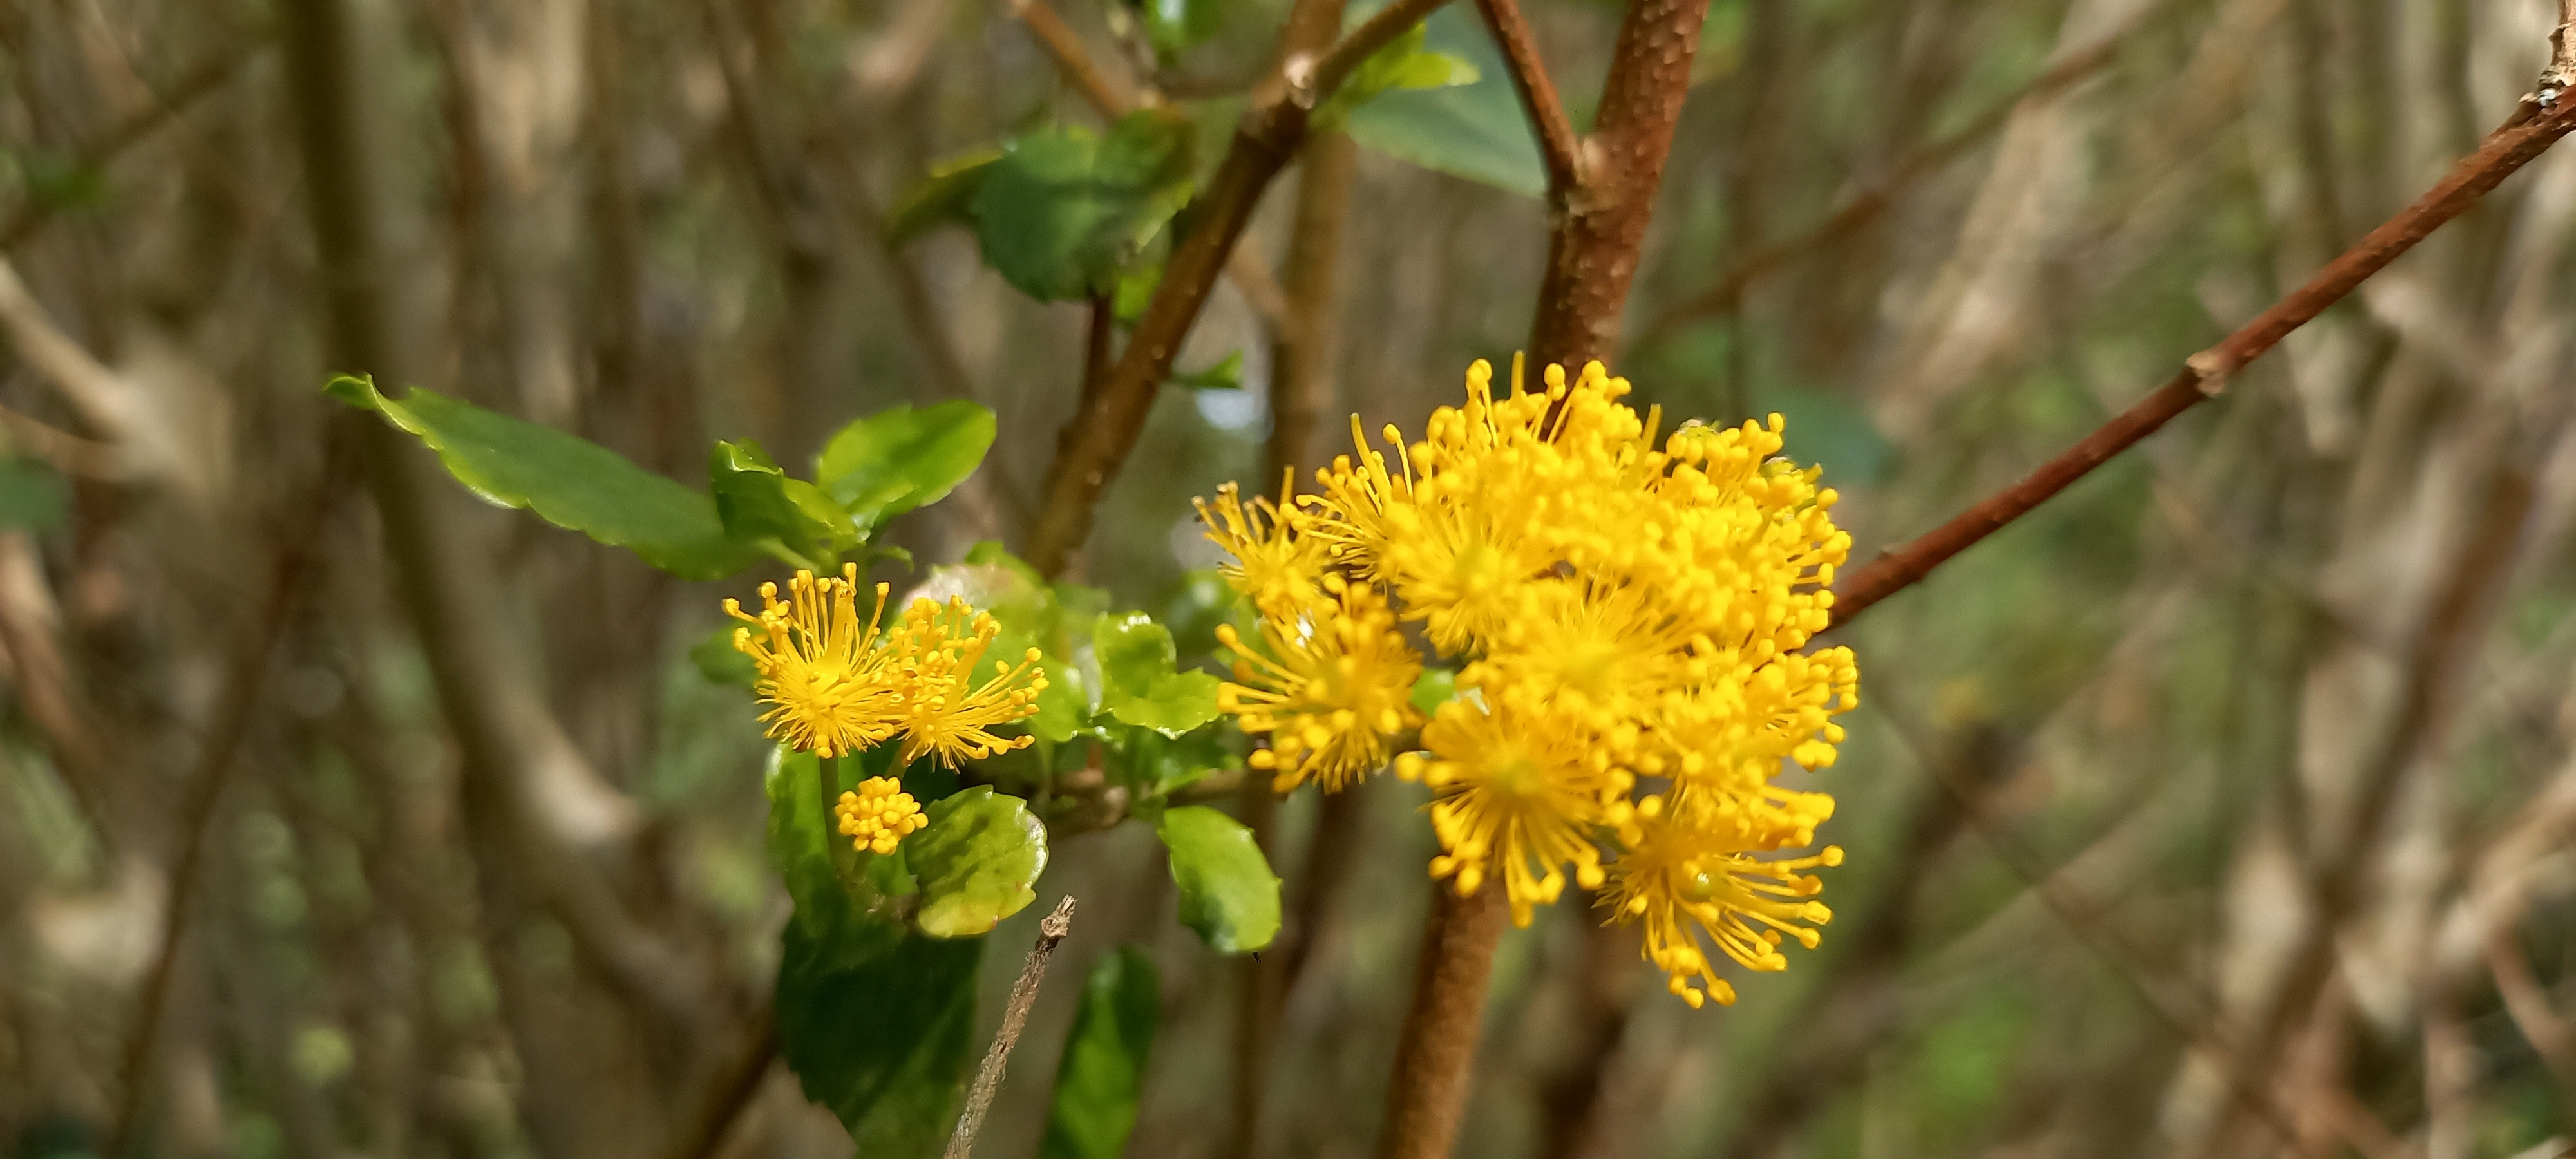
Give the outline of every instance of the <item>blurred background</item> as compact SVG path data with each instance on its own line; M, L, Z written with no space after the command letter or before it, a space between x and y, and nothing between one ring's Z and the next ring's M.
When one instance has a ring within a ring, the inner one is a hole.
M367 496L325 463L353 277L375 298L374 371L590 437L693 485L707 439L754 437L791 464L860 412L967 396L999 412L1000 440L974 483L892 531L927 567L988 538L1016 545L1080 383L1089 310L1023 297L952 227L889 243L887 220L938 163L1042 126L1103 124L1099 103L1156 100L1190 115L1213 158L1285 15L1279 0L1066 0L1052 11L1106 92L1091 100L1022 9L996 0L8 0L0 5L0 445L0 1144L12 1156L822 1159L851 1145L761 1045L785 895L762 857L764 747L746 692L707 681L689 656L748 585L691 585L433 479L503 717L553 756L523 801L465 775ZM1490 1157L2564 1156L2576 1131L2576 428L2569 388L2576 155L2560 148L2253 367L2209 405L1839 635L1859 650L1867 699L1835 768L1833 927L1784 974L1738 978L1739 1004L1692 1013L1572 900L1505 939L1459 1154ZM1714 0L1615 370L1674 417L1787 416L1790 455L1824 464L1861 558L1943 519L2092 428L2424 189L2531 85L2557 13L2539 0ZM1127 607L1186 610L1206 589L1191 496L1333 453L1343 412L1416 430L1476 356L1505 360L1525 337L1546 240L1536 153L1471 9L1455 5L1428 32L1479 79L1367 105L1272 192L1180 365L1239 369L1166 389L1073 574ZM1165 993L1133 1157L1362 1156L1370 1148L1430 886L1419 788L1379 778L1323 850L1312 790L1280 804L1268 841L1303 927L1285 971L1216 956L1177 923L1159 846L1138 827L1059 835L1041 894L984 956L983 1041L1039 915L1065 891L1083 902L982 1141L982 1155L1033 1155L1082 970L1121 942L1148 946ZM1529 15L1578 125L1587 123L1621 9L1607 0L1530 0ZM1267 1050L1247 1049L1237 1015L1257 978L1287 986ZM292 52L316 14L345 20L346 52ZM1306 431L1274 388L1288 374L1323 417ZM372 239L361 269L330 261L333 232ZM244 681L273 622L277 650L256 698Z

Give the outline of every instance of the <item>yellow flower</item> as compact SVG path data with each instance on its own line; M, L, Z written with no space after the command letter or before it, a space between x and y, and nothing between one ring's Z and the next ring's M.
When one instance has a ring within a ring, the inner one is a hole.
M1264 615L1290 619L1324 598L1321 583L1326 562L1324 544L1311 538L1293 535L1289 512L1294 503L1292 472L1283 488L1283 497L1277 504L1258 496L1248 505L1241 501L1236 484L1221 485L1215 504L1193 500L1201 518L1209 529L1204 537L1224 548L1233 558L1218 568L1230 585Z
M1231 624L1218 627L1219 641L1237 654L1232 681L1219 687L1219 707L1237 716L1244 732L1271 735L1271 747L1251 754L1253 768L1273 771L1273 787L1283 793L1312 778L1331 793L1388 762L1394 737L1421 722L1409 696L1421 672L1420 659L1398 631L1382 596L1333 574L1321 582L1332 598L1293 620L1263 619L1263 649L1248 648Z
M1440 795L1429 807L1433 828L1446 851L1429 866L1435 878L1451 878L1460 896L1474 895L1498 869L1516 925L1528 925L1533 904L1552 904L1562 892L1565 866L1574 866L1577 883L1590 890L1602 884L1603 873L1593 831L1621 819L1613 801L1624 794L1628 782L1582 734L1549 717L1504 709L1492 711L1464 697L1444 703L1423 732L1423 743L1435 755L1428 762L1411 753L1396 766L1400 776L1421 780Z
M1840 850L1765 861L1760 856L1810 847L1833 798L1776 784L1784 770L1829 768L1844 732L1831 718L1858 705L1857 665L1849 648L1804 649L1830 623L1834 574L1851 549L1818 471L1781 460L1785 426L1779 415L1725 429L1688 422L1664 436L1662 413L1625 404L1631 386L1593 362L1573 376L1550 366L1541 392L1525 390L1517 362L1508 394L1496 398L1491 367L1480 361L1468 370L1464 406L1438 408L1413 444L1391 425L1374 451L1354 418L1354 451L1315 474L1321 490L1288 506L1245 509L1230 491L1202 513L1240 562L1232 577L1262 614L1260 652L1248 652L1221 705L1275 745L1264 757L1283 791L1311 777L1336 786L1382 760L1389 727L1371 729L1357 693L1328 677L1382 672L1377 703L1392 703L1395 672L1417 662L1392 625L1409 622L1458 671L1459 696L1439 709L1395 770L1435 788L1429 817L1443 848L1429 869L1466 895L1499 878L1517 923L1560 896L1567 880L1606 893L1613 919L1642 923L1645 951L1695 1006L1711 991L1730 1001L1698 933L1743 965L1776 970L1783 936L1811 944L1827 915L1806 868L1839 863Z
M1641 923L1644 956L1668 974L1668 988L1695 1008L1711 995L1722 1005L1734 1002L1735 990L1717 975L1699 936L1703 931L1719 951L1750 970L1785 970L1787 961L1778 948L1785 934L1811 950L1819 942L1816 927L1831 921L1831 910L1813 897L1821 890L1821 880L1800 870L1842 864L1841 848L1829 846L1814 856L1762 861L1747 854L1762 843L1724 824L1685 822L1658 816L1660 801L1651 797L1639 806L1638 837L1610 868L1610 883L1602 902L1617 918Z
M811 572L799 571L789 582L790 600L780 601L776 583L763 583L759 590L765 607L757 617L744 612L736 599L724 600L725 612L748 625L735 629L734 646L751 657L758 675L755 692L769 707L762 717L770 737L826 758L863 750L893 735L903 715L903 699L894 683L891 657L876 636L889 585L877 584L875 610L863 622L856 614L857 571L853 564L838 577L818 580Z
M928 822L915 798L902 790L898 780L887 777L873 777L862 781L855 792L843 791L835 808L840 834L851 837L857 850L883 855L894 853L903 838L926 827Z
M989 613L972 610L962 597L954 597L944 606L926 598L914 600L894 634L893 645L899 677L908 690L901 720L907 735L901 758L907 764L928 754L951 768L960 760L988 757L1033 744L1034 736L1000 737L989 730L1036 714L1036 697L1047 685L1037 648L1028 649L1015 667L1008 659L995 660L990 678L978 686L972 675L1000 628Z

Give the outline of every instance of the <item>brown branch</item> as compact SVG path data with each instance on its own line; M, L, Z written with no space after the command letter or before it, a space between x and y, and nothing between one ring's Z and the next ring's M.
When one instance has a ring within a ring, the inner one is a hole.
M104 135L78 150L75 164L88 169L104 166L223 86L266 46L265 39L235 47L190 69L147 108L107 131ZM14 252L55 216L52 203L32 199L18 204L0 226L0 253Z
M1001 1080L1009 1057L1024 1031L1026 1019L1051 956L1068 933L1076 899L1067 894L1041 923L1039 935L1010 994L1001 1024L980 1065L965 1108L944 1152L944 1159L968 1159L981 1126Z
M1516 0L1477 0L1478 9L1504 56L1514 89L1535 133L1547 174L1550 197L1559 209L1581 184L1581 144L1539 55L1533 34Z
M1619 30L1593 133L1584 145L1579 185L1563 198L1534 317L1530 347L1539 364L1577 365L1611 348L1628 291L1636 271L1655 195L1688 90L1691 65L1709 5L1703 0L1637 0L1629 6Z
M2219 343L2196 354L2163 386L2018 482L1980 502L1939 527L1846 574L1835 588L1834 623L1843 624L1885 597L1920 580L1945 561L2023 515L2190 408L2218 394L2235 373L2478 200L2576 126L2576 102L2558 102L2545 109L2534 98L2526 103L2422 198L2369 233L2311 279Z
M2112 62L2127 32L2144 22L2140 20L2064 57L1957 130L1905 156L1847 196L1819 222L1794 236L1754 248L1729 265L1714 285L1658 313L1626 346L1632 350L1667 336L1692 321L1734 309L1752 283L1788 267L1813 250L1855 232L1892 208L1901 194L1918 181L1935 173L2004 126L2025 102L2052 98L2076 86Z
M1437 883L1417 965L1414 991L1401 1032L1377 1153L1378 1159L1448 1159L1464 1105L1481 1028L1482 1011L1494 952L1509 917L1502 884L1490 881L1473 896L1461 898L1445 883Z
M1266 189L1302 144L1311 108L1333 92L1357 65L1446 0L1396 0L1318 59L1301 52L1287 52L1257 91L1212 179L1190 209L1195 226L1175 244L1162 279L1101 392L1083 404L1062 431L1026 557L1042 574L1059 575L1088 536L1099 497L1133 450L1157 392Z
M1110 82L1093 61L1077 35L1058 13L1043 0L1011 0L1012 13L1027 27L1063 73L1082 94L1087 102L1105 119L1116 119L1132 109L1137 102Z

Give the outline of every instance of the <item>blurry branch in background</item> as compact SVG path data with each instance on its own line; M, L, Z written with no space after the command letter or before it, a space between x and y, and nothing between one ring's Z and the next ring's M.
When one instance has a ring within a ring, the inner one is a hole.
M182 784L172 848L163 867L168 885L157 937L125 1041L116 1110L103 1156L119 1159L127 1154L153 1073L150 1065L170 993L175 968L196 895L209 876L201 866L212 818L267 682L272 656L316 575L319 537L350 472L351 426L344 423L333 427L318 475L295 501L299 507L276 550L268 590L251 628L226 666L219 700L201 736L197 758Z
M1098 498L1132 452L1156 394L1271 180L1288 164L1303 141L1311 109L1330 96L1359 64L1441 6L1446 0L1395 0L1321 56L1288 53L1257 88L1216 172L1190 209L1191 230L1177 239L1162 278L1104 387L1064 426L1025 558L1044 575L1059 575L1089 535Z
M1068 934L1076 899L1067 894L1041 922L1039 934L1009 995L1002 1020L984 1058L980 1064L965 1107L944 1152L944 1159L969 1159L977 1135L1000 1084L1007 1063L1020 1038L1052 954Z
M159 93L148 108L121 123L79 150L73 164L82 168L101 168L221 87L267 46L265 40L233 46L185 72L166 92ZM0 220L0 253L15 251L51 218L57 206L49 200L30 198L13 209L5 220Z
M779 1051L774 1009L765 1001L751 1016L755 1020L736 1049L713 1062L695 1085L670 1140L659 1153L659 1159L707 1159L716 1154L727 1138L729 1130L757 1094Z
M1058 13L1043 0L1010 0L1011 13L1024 24L1093 108L1105 117L1114 119L1136 106L1136 99L1111 82L1092 60L1076 34Z
M1816 250L1851 235L1887 212L1915 183L1934 174L2003 128L2026 103L2055 99L2112 64L2129 34L2158 16L2174 11L2178 6L2168 0L2142 12L2087 46L2066 55L1953 132L1898 159L1881 172L1856 175L1856 186L1822 220L1798 234L1757 247L1732 259L1713 285L1661 310L1625 345L1631 352L1671 335L1693 321L1734 310L1751 284L1785 269Z
M86 445L121 462L131 460L136 406L133 386L69 336L30 293L6 258L0 258L0 330L5 330L11 351L50 383L79 418L106 437L106 441Z
M2387 855L2382 839L2409 769L2441 755L2464 672L2470 671L2503 587L2519 557L2534 495L2529 481L2509 460L2492 467L2473 527L2448 554L2454 565L2442 575L2403 669L2394 715L2360 772L2350 821L2312 853L2304 872L2312 913L2302 928L2277 990L2254 1017L2252 1042L2236 1044L2245 1065L2255 1074L2271 1074L2288 1051L2293 1034L2314 1007L2334 973L2337 941L2345 925L2362 909L2374 859ZM2209 1151L2224 1154L2234 1134L2224 1126L2209 1136Z
M1835 588L1834 623L1843 624L1887 596L1921 580L1942 563L2026 513L2193 406L2217 396L2236 372L2460 213L2576 127L2576 102L2560 102L2551 89L2525 97L2511 116L2419 200L2372 231L2301 286L2217 344L2191 356L2170 381L2016 483L1982 501L1945 524L1844 574Z
M431 491L418 471L420 450L391 426L352 412L335 421L358 426L364 478L382 520L386 548L440 703L457 741L466 811L486 848L509 850L506 862L485 858L479 871L523 876L620 993L673 1027L691 1028L707 1014L717 990L701 968L636 921L574 846L563 819L535 806L532 795L547 782L596 785L596 779L504 649L478 561L459 547L440 507L444 493ZM342 0L290 0L280 5L288 92L306 173L316 176L305 184L326 315L329 357L345 369L391 369L393 344L373 177L360 131L355 41Z

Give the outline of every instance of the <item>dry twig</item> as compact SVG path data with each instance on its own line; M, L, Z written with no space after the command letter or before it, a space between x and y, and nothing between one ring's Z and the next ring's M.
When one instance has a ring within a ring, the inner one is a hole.
M1009 1057L1017 1044L1051 956L1068 933L1076 899L1067 894L1040 924L1040 931L1008 999L1001 1024L978 1069L968 1100L944 1153L944 1159L969 1159L976 1137L1000 1083Z

